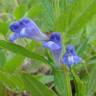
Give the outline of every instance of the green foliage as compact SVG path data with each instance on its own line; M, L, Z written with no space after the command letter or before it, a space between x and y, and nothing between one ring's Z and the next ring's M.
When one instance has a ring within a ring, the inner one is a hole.
M8 29L8 24L6 22L2 22L1 20L0 25L0 33L4 35L7 33Z
M0 70L2 67L2 65L3 67L6 61L6 58L4 53L1 49L0 51Z
M26 7L22 5L19 5L19 7L18 5L14 11L14 13L13 13L15 17L17 20L24 16L26 11Z
M55 68L53 69L55 82L58 93L59 91L60 96L72 96L71 88L70 81L69 73L67 69L66 70L65 66L60 66L63 68L57 68L59 69Z
M74 16L73 18L71 18L73 20L70 20L70 18L72 11L74 14L74 12L73 8L76 7L75 2L75 0L74 0L74 4L71 6L69 7L71 7L70 10L66 11L68 12L64 11L66 12L60 16L58 20L57 18L56 26L55 24L56 30L69 33L70 36L70 33L74 34L75 33L79 31L80 31L81 28L84 28L88 21L89 22L91 18L92 20L92 18L96 13L95 14L96 10L96 1L94 0L91 1L89 5L85 6L82 11L81 11L79 15L78 14L74 20ZM77 0L76 3L78 2ZM76 13L76 10L75 11Z
M85 90L85 85L83 81L81 81L79 77L75 74L73 69L71 69L71 72L74 79L74 83L76 92L76 96L85 96L84 92ZM87 96L87 95L86 94L86 96Z
M24 81L26 85L27 90L31 92L33 96L56 96L56 94L50 90L45 86L34 78L30 75L26 74L21 75L23 76ZM27 81L27 82L26 83L26 81Z
M28 16L34 18L41 14L42 14L43 10L43 8L41 4L36 4L28 11L27 15L28 13Z
M5 48L9 50L18 54L20 54L24 56L26 56L30 58L31 58L42 61L46 62L46 59L42 56L41 56L38 54L36 54L18 45L14 44L1 40L0 42L0 46L1 48Z
M21 77L15 74L16 75L7 74L9 73L0 72L0 81L3 85L4 86L8 89L14 92L22 92L20 91L24 90L24 85L20 78L21 78Z
M22 63L25 57L20 55L15 55L17 56L13 56L10 60L6 62L2 68L3 71L10 73L15 72L18 67L19 69L19 67ZM10 66L11 66L11 67L10 68Z
M96 68L93 68L93 69L90 73L89 77L86 84L86 88L85 95L88 96L93 96L96 91L96 85L95 87L96 83L96 78L95 74L96 72Z

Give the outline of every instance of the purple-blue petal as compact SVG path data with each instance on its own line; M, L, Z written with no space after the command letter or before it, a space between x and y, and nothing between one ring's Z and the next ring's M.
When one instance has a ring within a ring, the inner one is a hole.
M25 27L27 28L23 28L20 33L21 36L27 38L31 38L35 40L40 41L47 40L48 37L44 34L41 32L38 33L38 31L36 31L37 29L36 30L31 27Z
M51 50L56 50L61 49L61 37L59 33L55 32L51 33L51 34L48 41L43 41L43 47L46 47L50 49Z
M70 53L75 55L75 49L73 45L67 45L66 50L66 52L70 54Z
M10 42L14 42L16 39L20 38L20 34L18 33L13 33L9 38Z
M14 22L12 23L11 23L9 27L11 31L15 33L19 33L21 31L22 27L21 28L19 22Z
M61 47L59 45L52 41L47 41L49 42L44 41L46 42L43 42L43 47L45 48L49 48L51 51L60 49Z
M52 41L60 45L61 47L61 37L60 33L56 32L52 32L54 33L51 33L49 41Z
M25 17L23 19L22 17L19 21L20 25L25 25L29 23L30 23L31 20Z
M78 64L81 60L82 59L78 56L77 55L73 56L75 63L76 64Z

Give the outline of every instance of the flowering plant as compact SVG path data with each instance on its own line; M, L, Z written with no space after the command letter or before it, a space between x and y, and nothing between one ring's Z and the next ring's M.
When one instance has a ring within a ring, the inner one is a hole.
M61 56L62 46L61 41L61 37L59 33L60 32L52 32L49 37L48 39L48 36L46 34L42 33L38 27L35 23L35 22L27 18L22 18L22 19L16 22L13 22L10 26L11 31L14 32L10 37L11 38L9 38L11 42L15 42L13 41L19 38L28 38L33 39L37 41L40 41L41 42L43 47L46 48L48 48L51 52L53 56L55 64L56 62L58 67L59 65L60 67L60 63L65 64L70 68L72 64L76 64L80 62L79 61L82 59L77 55L76 54L74 47L72 45L68 45L66 48L66 51L63 57L64 58L60 58Z
M15 0L11 1L9 0L5 2L5 0L1 0L0 3L0 96L95 96L96 92L96 75L95 77L96 69L96 36L95 32L96 30L95 26L96 20L95 16L96 12L96 0Z

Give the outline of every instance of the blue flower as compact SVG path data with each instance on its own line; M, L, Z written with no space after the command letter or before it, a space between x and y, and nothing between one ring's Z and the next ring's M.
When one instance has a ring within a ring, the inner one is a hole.
M37 41L47 40L49 38L44 34L43 34L35 23L35 22L27 18L23 18L18 21L14 22L11 24L10 24L9 28L10 26L11 31L13 31L13 34L9 37L11 38L9 38L11 42L14 42L16 39L21 38L31 38Z
M81 59L75 52L75 50L73 46L71 45L67 45L65 54L64 55L62 61L63 64L65 64L70 68L72 64L78 64L81 60Z
M43 41L43 47L45 48L49 48L49 49L51 52L54 58L55 63L59 63L60 59L61 51L61 37L59 33L55 32L51 33L51 34L48 41Z

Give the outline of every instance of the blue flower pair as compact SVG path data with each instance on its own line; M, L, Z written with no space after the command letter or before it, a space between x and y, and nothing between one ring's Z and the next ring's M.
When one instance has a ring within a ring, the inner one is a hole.
M66 48L66 51L62 59L61 56L62 47L61 42L61 37L59 33L57 32L52 32L50 36L49 37L43 33L42 33L38 27L35 23L35 22L27 18L23 18L18 21L14 22L11 25L10 23L10 28L13 33L10 37L11 38L9 38L11 42L14 42L16 39L21 38L31 38L37 41L41 41L42 42L42 46L45 48L49 48L49 49L51 52L53 56L55 63L59 63L60 65L60 63L65 64L70 68L72 64L76 64L80 62L81 58L75 53L75 50L73 46L72 45L68 45Z
M61 37L59 33L55 32L53 32L50 37L48 41L47 42L45 41L44 40L43 45L46 49L46 47L50 49L50 50L53 55L55 63L60 64L60 63L68 65L66 66L70 68L72 66L70 65L77 64L81 61L81 58L76 54L75 49L72 45L67 45L65 54L64 55L62 59L61 56L62 47L61 42Z

